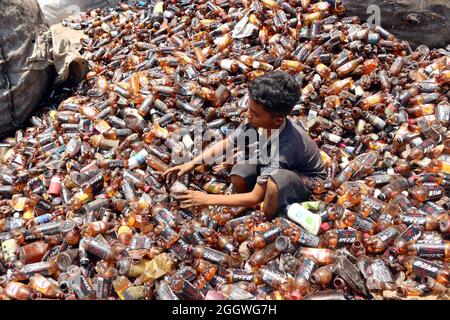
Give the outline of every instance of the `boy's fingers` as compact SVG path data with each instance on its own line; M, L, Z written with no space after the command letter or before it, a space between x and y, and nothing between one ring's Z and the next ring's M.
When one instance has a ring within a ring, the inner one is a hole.
M185 194L183 195L179 194L181 195L177 195L177 198L181 200L185 200L190 199L190 196Z

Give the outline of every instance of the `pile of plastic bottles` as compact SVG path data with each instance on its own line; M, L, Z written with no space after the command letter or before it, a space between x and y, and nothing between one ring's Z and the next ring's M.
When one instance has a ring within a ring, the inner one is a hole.
M183 1L134 1L103 10L93 10L63 21L63 25L85 32L82 51L90 70L82 84L64 94L64 101L53 95L42 115L31 118L32 125L0 144L1 165L0 170L0 299L283 299L393 299L448 298L450 246L449 242L450 106L450 51L422 46L414 50L381 27L362 24L358 17L342 17L344 9L332 1L219 0ZM201 166L170 185L161 174L170 167L191 160L212 142L223 138L243 121L248 102L247 82L271 70L282 70L297 77L302 95L289 117L304 127L320 147L328 178L315 184L310 202L288 206L287 215L267 222L262 212L245 208L211 207L181 209L174 194L186 188L218 193L233 192L228 176L231 163Z

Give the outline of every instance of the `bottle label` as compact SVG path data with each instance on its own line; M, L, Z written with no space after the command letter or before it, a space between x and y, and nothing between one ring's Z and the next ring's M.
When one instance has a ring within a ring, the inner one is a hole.
M46 189L41 180L37 177L28 182L27 184L32 193L41 194L46 191Z
M35 218L34 217L34 222L37 224L47 223L51 221L52 217L52 215L50 214L45 214L40 216L39 216Z
M432 202L427 202L426 204L421 207L420 206L420 210L424 212L428 215L438 215L446 211L441 207Z
M386 184L390 182L391 180L391 175L387 175L383 174L385 175L377 175L373 176L375 180L376 185Z
M11 284L7 287L6 292L6 294L10 297L14 297L17 293L20 287L18 286L20 285L13 283L15 284Z
M227 71L231 71L232 66L233 62L233 60L229 59L223 59L222 61L221 59L220 66L221 68L227 70Z
M395 240L398 234L398 232L395 228L391 227L388 228L383 230L375 236L378 237L384 244L388 244Z
M415 241L419 239L422 235L422 229L420 226L416 225L410 225L404 232L399 235L399 238L403 239L407 241Z
M338 244L350 244L354 243L357 239L356 236L357 234L355 230L350 230L338 229L337 232Z
M426 218L422 216L403 216L402 219L403 223L404 223L407 225L416 224L424 226L426 223Z
M134 286L128 288L124 291L122 293L124 300L140 300L144 298L145 294L144 290L144 286Z
M356 216L356 219L354 224L355 225L351 226L358 230L365 232L369 232L373 229L374 225L374 223L366 219L364 219L358 216Z
M189 244L182 238L178 239L169 249L169 251L176 255L180 260L184 260L188 258L189 258L188 250L189 246Z
M167 284L164 283L157 287L156 291L157 295L160 300L179 300L179 299L174 293L172 290Z
M3 274L7 272L7 269L3 262L0 260L0 273Z
M274 285L286 282L286 279L285 275L275 270L267 269L264 268L259 271L262 273L262 280L269 285Z
M201 295L197 288L189 282L183 279L183 286L180 291L176 291L176 294L179 295L180 298L184 300L193 300L200 298Z
M149 155L145 148L134 154L132 158L139 165L143 164L145 161L148 155Z
M428 190L428 197L426 197L430 200L435 200L440 198L443 194L443 189L441 188L433 188Z
M375 210L371 210L370 215L369 213L369 218L374 221L378 221L379 217L380 219L380 215L379 211Z
M96 240L94 240L90 242L88 247L87 250L91 253L103 259L107 256L110 250L110 249L109 245L106 244Z
M179 237L178 233L168 226L167 226L161 231L160 236L163 238L168 242L171 243L175 242Z
M202 257L204 260L211 262L215 264L221 264L221 263L224 259L227 256L223 253L210 248L206 247L203 252Z
M106 223L103 221L97 221L93 223L92 222L92 226L95 231L100 232L106 228Z
M232 282L236 282L243 281L252 282L254 279L254 274L252 273L247 272L244 270L235 269L233 270L232 271Z
M176 272L176 274L180 276L187 281L194 281L197 277L197 272L193 269L190 267L186 266Z
M38 273L44 276L48 276L52 275L49 273L51 273L49 269L50 266L48 262L37 262L39 263L34 263L26 265L23 269L23 273L27 276L32 276L34 273Z
M43 277L38 277L40 276L36 277L34 283L38 289L40 291L49 287L51 283L46 279Z
M170 211L161 209L163 210L159 210L155 217L154 217L157 222L161 224L165 224L172 225L176 224L176 219L172 214Z
M101 120L97 121L94 127L100 134L102 134L108 131L112 127L104 120Z
M50 261L51 259L59 254L61 250L61 246L56 246L52 248L43 256L42 261ZM68 246L68 249L71 249L71 246Z
M112 291L112 280L108 278L98 277L95 281L94 285L94 289L96 294L96 298L101 299L107 298L111 295Z
M31 241L36 240L36 238L30 230L24 230L23 233L24 238L25 242L27 242Z
M87 297L92 295L93 291L93 290L90 285L86 278L82 275L78 275L74 277L73 278L71 282L71 286L79 299L83 299Z
M319 246L320 238L317 236L311 234L302 230L301 230L299 239L298 240L299 243L308 247L312 247L315 248Z
M103 174L98 174L89 181L88 184L92 187L94 191L97 190L102 187L104 182L104 178Z
M236 251L235 247L230 243L226 243L224 247L224 250L229 254L230 254L235 251Z
M398 205L403 212L406 212L414 206L412 204L407 197L402 195L397 198L397 201Z
M153 241L149 238L144 236L135 236L137 237L133 237L130 244L130 249L133 250L150 249L152 245Z
M179 209L177 212L177 214L180 218L186 222L192 220L194 217L194 215L190 212L186 210Z
M423 258L430 259L441 259L445 257L445 245L441 244L416 244L415 246L417 253L417 255Z
M393 223L393 216L389 214L385 213L387 214L384 214L380 215L379 220L380 221L384 221L388 222Z
M123 168L125 164L124 165L124 160L110 160L109 162L108 160L108 165L109 169L122 168Z
M316 268L317 266L316 262L312 259L308 258L304 258L296 274L296 278L303 278L307 280L311 279L310 278L310 277Z
M193 232L189 238L189 240L191 240L196 244L201 245L205 244L205 242L199 232Z
M2 242L2 249L4 257L4 260L7 261L15 257L16 255L16 253L19 248L19 247L15 239L9 239Z
M10 231L18 229L22 227L23 223L23 219L19 218L7 218L5 222L5 231Z
M420 259L416 259L412 264L413 271L416 275L420 277L424 277L428 276L434 279L436 279L440 270L440 266L438 264L427 261Z
M281 229L277 227L273 227L262 234L262 236L266 243L270 243L274 242L277 237L281 235L282 230Z

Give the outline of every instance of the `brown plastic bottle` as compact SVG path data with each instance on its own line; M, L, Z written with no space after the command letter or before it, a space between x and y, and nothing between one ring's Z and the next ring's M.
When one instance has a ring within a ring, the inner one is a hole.
M351 73L358 68L358 67L364 60L363 56L348 62L340 67L336 69L336 72L340 79Z
M264 283L272 288L278 289L282 289L286 290L292 287L294 282L294 280L292 277L288 277L287 274L276 270L271 269L267 267L263 267L258 270L258 275Z
M425 186L413 188L409 190L409 193L412 198L416 200L421 202L437 200L444 196L444 190L441 186L437 185L433 186Z
M69 246L76 246L79 242L81 238L81 230L79 226L74 226L64 237L64 247Z
M22 263L27 264L35 263L41 261L44 256L52 247L52 245L46 242L42 241L38 241L22 246L18 251L18 256Z
M40 293L44 296L49 298L60 299L64 299L65 297L64 293L59 289L58 285L55 284L51 282L46 278L40 274L36 274L31 277L30 278L29 286L33 289Z
M218 268L217 265L207 261L199 259L196 259L192 265L193 269L194 268L204 276L207 281L209 281L214 277L217 272Z
M439 223L440 221L435 217L430 215L424 216L420 216L402 215L402 214L397 216L393 219L395 224L400 224L402 223L408 225L416 224L421 226L423 227L425 231L430 231L435 230L439 227Z
M342 220L346 225L356 229L357 230L371 234L373 233L376 227L376 223L368 219L366 219L354 212L347 210L346 210L343 216Z
M325 244L328 248L334 249L340 246L348 245L353 243L356 241L361 241L363 237L361 232L355 230L337 229L333 229L328 231L324 234Z
M263 248L269 244L275 241L277 237L281 235L282 231L279 227L275 226L273 228L272 226L269 230L262 232L264 233L257 233L250 242L249 244L249 248L254 251L254 250L258 250Z
M94 237L100 234L103 234L114 227L114 223L110 222L99 221L95 221L88 224L82 229L81 234L84 237Z
M314 271L312 275L310 280L312 284L319 286L323 289L327 288L331 282L333 275L332 269L330 265L326 265L321 267Z
M434 294L441 295L439 294L444 294L449 290L444 285L438 282L434 279L430 277L426 276L421 279L421 283L424 285Z
M211 262L218 265L225 266L227 265L229 260L229 256L224 253L205 246L199 245L195 245L197 246L190 246L188 250L188 252L192 254L195 258L200 259L207 260L205 261Z
M40 298L42 295L34 290L29 286L19 282L16 282L12 281L7 284L4 291L9 298L17 300L34 300Z
M431 244L423 243L411 243L408 247L408 255L412 256L416 256L427 259L439 260L443 260L445 262L450 262L450 242L446 241L441 244L437 244L429 243Z
M278 256L280 253L276 248L275 243L272 243L264 248L255 252L250 258L247 262L250 267L255 268L264 264Z
M428 260L413 256L410 256L405 260L404 265L408 272L413 273L419 277L423 278L424 277L429 277L446 286L448 285L449 281L450 270L449 270L448 266L442 265L432 262Z
M396 250L402 255L407 254L408 248L408 244L419 239L422 235L423 231L423 227L415 224L411 224L408 228L403 231L395 240L393 245Z
M408 156L409 161L410 160L419 160L425 157L426 154L436 146L436 142L431 138L428 138L421 143L417 146L412 149Z
M294 286L303 296L307 294L310 290L310 278L312 274L315 270L317 266L316 260L306 257L300 258L300 264L298 269L295 275L295 279Z
M377 253L382 252L389 246L390 246L399 235L406 230L406 226L402 225L395 225L387 228L375 235L365 239L364 242L369 252L373 253Z
M310 248L302 247L296 252L296 256L299 257L304 256L315 260L318 264L323 265L327 265L332 263L336 261L337 257L337 253L333 250L329 249L317 248Z
M394 180L390 183L381 188L381 192L379 196L378 196L381 200L385 201L388 200L397 193L403 192L404 191L414 186L414 183L413 183L406 178L404 177L398 177L398 178Z

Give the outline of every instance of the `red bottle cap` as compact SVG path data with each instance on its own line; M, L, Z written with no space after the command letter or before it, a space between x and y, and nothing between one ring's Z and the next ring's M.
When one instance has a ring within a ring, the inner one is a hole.
M320 229L323 231L321 232L325 232L328 231L331 227L330 223L328 222L323 222L320 227Z

